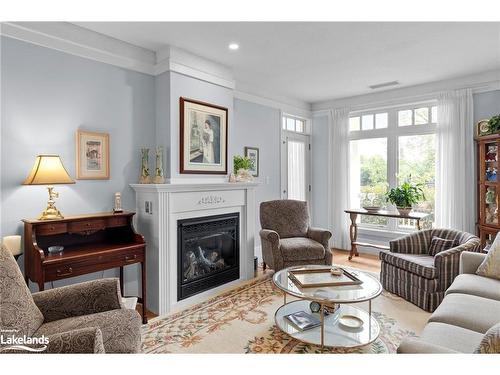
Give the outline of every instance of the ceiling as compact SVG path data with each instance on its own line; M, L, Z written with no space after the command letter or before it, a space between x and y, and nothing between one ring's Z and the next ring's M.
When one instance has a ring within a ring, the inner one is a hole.
M279 22L197 22L78 22L77 25L156 52L167 45L178 47L232 68L237 85L312 103L327 100L364 94L385 89L372 90L367 86L390 81L400 81L398 88L493 70L500 68L500 23L394 23L372 22L361 23ZM231 42L237 42L240 46L238 51L230 51L227 45Z

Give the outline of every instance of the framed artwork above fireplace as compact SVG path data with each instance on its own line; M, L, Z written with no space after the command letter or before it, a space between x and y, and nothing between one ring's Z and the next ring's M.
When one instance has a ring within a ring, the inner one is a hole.
M227 174L228 108L181 97L180 100L180 174Z

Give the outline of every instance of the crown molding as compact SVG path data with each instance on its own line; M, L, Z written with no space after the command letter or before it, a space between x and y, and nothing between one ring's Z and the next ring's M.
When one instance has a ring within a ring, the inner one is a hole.
M12 38L51 49L123 68L151 75L154 73L155 53L151 51L123 42L69 23L61 22L29 22L25 23L1 23L1 34Z
M236 85L229 68L177 48L169 47L156 52L127 43L67 22L23 22L17 23L10 22L1 24L1 35L73 55L154 76L170 71L175 72L221 86L234 89Z
M311 118L311 113L310 106L307 102L300 103L302 102L297 103L297 102L292 103L282 100L282 98L276 98L268 97L251 93L247 91L234 90L234 98L245 101L280 110L285 113L292 115L308 118Z
M176 47L168 46L156 52L157 63L154 68L154 74L158 75L168 71L174 72L188 76L224 87L234 89L236 85L232 73L231 69L221 64L219 64Z
M356 96L344 98L340 98L322 102L312 103L312 112L314 113L333 108L348 107L354 110L362 110L368 108L374 108L381 105L395 105L417 100L429 100L434 99L439 92L464 88L470 88L476 93L491 91L500 89L500 70L495 70L458 77L452 79L430 82L422 84Z

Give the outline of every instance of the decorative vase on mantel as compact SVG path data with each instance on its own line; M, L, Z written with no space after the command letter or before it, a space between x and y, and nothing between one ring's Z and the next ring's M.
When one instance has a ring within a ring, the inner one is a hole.
M151 177L149 171L149 148L142 148L141 151L141 170L139 182L141 184L147 184L151 183Z
M153 181L153 183L157 184L161 184L165 183L165 180L163 166L163 150L162 146L158 146L156 149L156 158L155 175Z
M236 175L236 182L251 182L253 181L253 177L250 171L246 169L240 168L242 169L239 169Z

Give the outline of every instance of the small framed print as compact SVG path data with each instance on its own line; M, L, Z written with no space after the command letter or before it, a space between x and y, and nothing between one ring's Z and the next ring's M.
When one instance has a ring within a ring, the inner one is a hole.
M251 172L252 176L257 177L259 176L259 149L255 147L245 147L244 149L244 153L246 157L247 157L251 160L253 164L252 169L250 169L250 174Z
M227 174L228 108L180 97L180 174Z
M79 130L76 134L76 179L109 179L110 174L109 159L109 135L105 133L88 132Z

